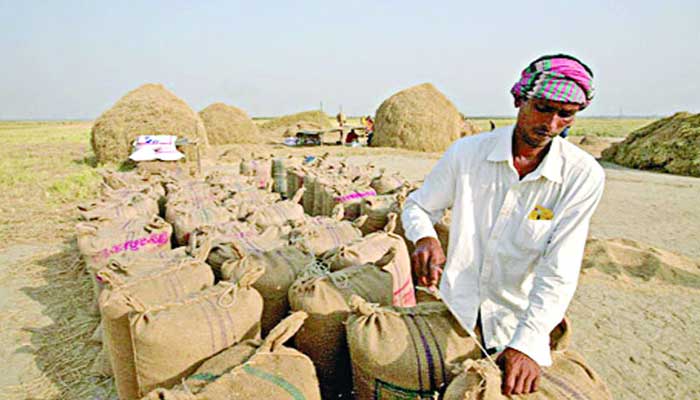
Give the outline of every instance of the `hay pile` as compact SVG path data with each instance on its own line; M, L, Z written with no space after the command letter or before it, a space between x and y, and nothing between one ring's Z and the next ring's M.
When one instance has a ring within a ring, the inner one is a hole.
M402 91L395 94L382 103L376 113L374 138L371 145L381 147L395 147L428 152L437 152L445 150L451 143L460 138L463 127L463 120L455 106L440 92L432 84L426 83Z
M318 110L314 110L312 111L307 111L276 118L261 125L261 130L271 132L283 132L289 129L296 129L297 125L301 125L303 129L326 129L332 127L329 116L322 111Z
M202 110L199 114L203 122L206 129L209 144L214 145L242 143L259 143L258 128L244 111L235 107L227 105L223 103L214 103Z
M624 141L614 144L602 153L603 160L633 168L654 170L676 174L700 177L700 114L692 114L684 112L679 112L670 117L654 122L631 133Z
M105 112L96 120L91 132L91 144L98 163L126 161L132 149L131 144L139 135L174 135L198 141L202 146L208 145L206 131L200 117L186 103L160 84L145 84L122 97L113 107ZM185 146L184 151L189 161L195 158L194 146Z

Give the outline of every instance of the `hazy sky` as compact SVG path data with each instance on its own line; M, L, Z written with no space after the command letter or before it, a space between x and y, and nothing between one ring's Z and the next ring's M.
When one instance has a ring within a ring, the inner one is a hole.
M161 82L196 110L220 101L243 108L253 116L269 116L317 108L322 100L326 112L335 114L341 105L347 115L371 114L384 99L398 90L423 82L432 82L467 115L514 115L509 90L524 66L540 54L563 51L579 57L596 72L597 97L584 115L665 115L681 110L700 112L700 1L451 1L196 1L0 1L0 119L28 118L95 118L127 92L146 82Z

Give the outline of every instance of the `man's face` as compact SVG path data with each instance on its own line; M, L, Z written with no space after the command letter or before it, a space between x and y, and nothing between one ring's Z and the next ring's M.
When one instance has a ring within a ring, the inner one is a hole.
M557 136L567 127L571 126L574 122L576 112L580 110L580 105L571 103L565 103L542 99L535 98L515 103L519 108L516 131L521 139L531 147L543 147L549 144L552 139Z

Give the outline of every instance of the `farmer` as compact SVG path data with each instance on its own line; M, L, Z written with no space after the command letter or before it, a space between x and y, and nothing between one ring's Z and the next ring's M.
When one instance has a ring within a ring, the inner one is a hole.
M518 113L515 125L460 139L449 148L426 178L422 187L408 196L402 216L406 237L417 245L411 261L420 284L427 286L439 285L440 294L461 325L471 331L479 324L483 345L489 354L500 353L496 359L504 372L502 392L506 395L530 393L537 390L542 367L551 365L549 334L562 320L575 291L590 220L603 193L604 171L594 158L559 136L562 131L573 124L577 112L587 107L593 97L592 72L581 62L567 54L540 57L529 65L511 90ZM449 252L446 259L433 226L450 206L452 210Z

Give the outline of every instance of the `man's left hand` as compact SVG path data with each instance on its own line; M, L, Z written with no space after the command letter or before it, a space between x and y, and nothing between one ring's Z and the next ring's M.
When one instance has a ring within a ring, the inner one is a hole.
M538 387L540 378L541 370L540 366L532 359L520 351L511 348L507 348L498 357L497 362L501 367L505 373L503 381L502 394L507 396L511 395L528 394L536 391Z

